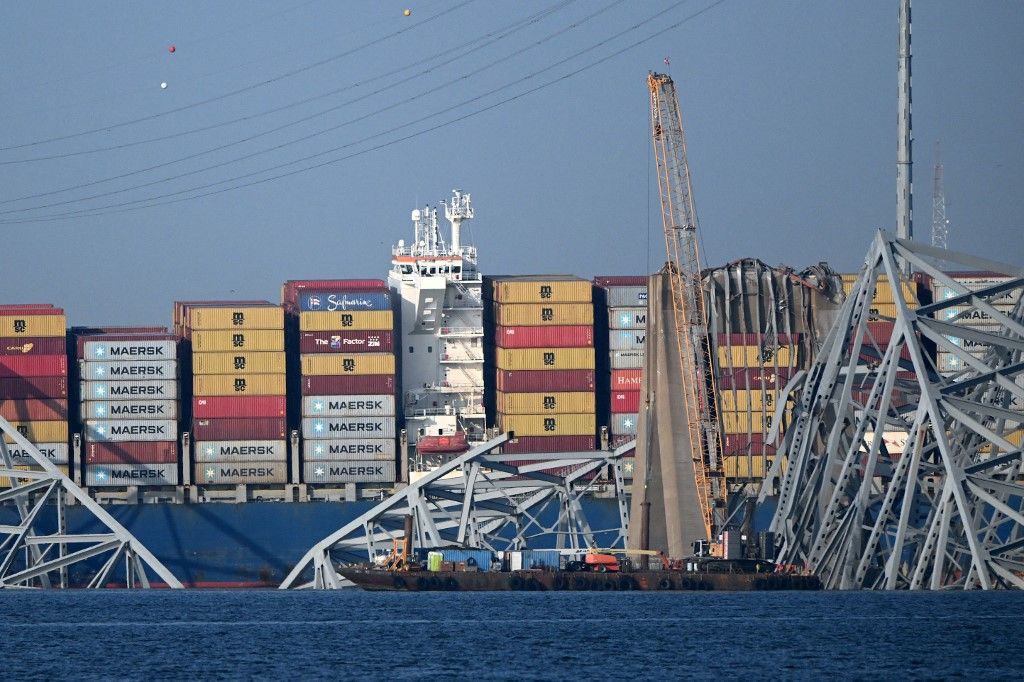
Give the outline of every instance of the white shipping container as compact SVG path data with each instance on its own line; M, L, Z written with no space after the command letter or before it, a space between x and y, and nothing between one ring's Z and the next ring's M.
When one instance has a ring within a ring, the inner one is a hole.
M197 463L195 467L195 483L200 484L216 485L225 484L278 484L287 482L287 466L286 462L268 461L254 461L252 462L217 462Z
M977 291L1002 284L1012 278L1005 276L994 276L968 277L954 277L953 279L969 291ZM933 296L936 302L960 296L962 293L942 284L936 283L933 290ZM996 299L1001 303L1016 303L1020 298L1021 293L1020 288L1009 290L1002 298Z
M623 350L621 351L610 351L610 361L611 369L643 369L645 353L643 350Z
M646 307L648 299L648 291L646 286L612 286L606 288L607 296L607 304L609 308L635 307L640 306Z
M84 342L83 353L84 359L109 361L128 360L176 360L177 343L170 340L154 341L138 340L123 340L117 341L102 340Z
M80 400L84 401L89 400L107 401L114 400L142 400L177 399L179 386L177 380L154 380L150 381L120 381L110 382L82 381Z
M646 343L646 330L612 330L609 334L609 348L614 351L631 350L644 350Z
M303 418L302 423L303 437L309 439L342 439L347 438L368 439L395 438L395 417L380 417L364 416L362 417L310 418Z
M627 308L609 308L609 329L645 329L647 318L647 307L629 307Z
M336 440L313 440L303 441L303 455L304 461L353 460L395 461L396 445L394 439L338 439Z
M287 442L283 440L249 440L247 441L198 441L193 444L193 457L195 462L237 462L260 461L287 461Z
M386 483L393 483L396 478L395 462L377 461L315 461L306 463L303 468L304 482L308 484L323 483L358 483L363 482Z
M997 326L1001 323L984 311L976 309L970 306L952 306L952 307L934 312L936 319L953 324L972 327L988 327ZM1013 306L998 304L993 306L998 312L1009 315Z
M157 419L174 420L178 418L178 400L139 400L137 401L89 401L81 404L81 416L82 420L95 419L123 419L127 418L142 419Z
M635 435L637 432L638 415L634 413L612 413L611 420L609 428L612 435Z
M177 379L177 360L154 361L150 360L139 360L119 362L101 362L85 360L80 360L79 367L82 379L90 381L131 381L173 379Z
M44 457L54 464L68 464L68 443L45 443L35 444L36 447ZM7 444L7 449L15 465L33 464L35 460L28 453L26 449L16 444Z
M303 398L303 416L310 417L343 417L364 415L381 416L393 416L395 412L395 401L393 395L331 395L327 396L307 396Z
M970 368L959 356L949 352L943 351L938 351L936 355L936 363L939 372L957 372ZM972 356L980 358L985 354L983 353L971 353Z
M85 425L85 440L95 442L126 442L177 441L178 435L176 420L134 420L86 420Z
M85 482L87 486L136 486L177 485L179 480L177 464L98 464L85 466Z

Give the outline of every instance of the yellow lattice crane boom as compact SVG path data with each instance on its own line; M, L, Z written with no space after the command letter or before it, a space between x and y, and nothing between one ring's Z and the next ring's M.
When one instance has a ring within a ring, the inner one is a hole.
M726 483L721 463L721 449L718 425L711 406L715 389L705 299L702 292L697 219L686 152L686 141L675 85L669 75L650 73L648 77L653 142L663 223L673 309L675 317L675 338L681 363L684 400L697 492L708 539L714 544L723 527L726 510Z

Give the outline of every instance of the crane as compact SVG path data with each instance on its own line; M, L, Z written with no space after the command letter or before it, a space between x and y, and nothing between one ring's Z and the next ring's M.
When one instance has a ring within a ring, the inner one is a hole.
M685 409L698 498L708 540L712 543L712 553L721 548L716 541L719 530L724 530L724 516L727 510L726 483L720 457L721 447L719 431L711 400L715 391L711 347L708 336L708 317L702 289L698 237L698 224L687 157L685 136L675 84L669 75L648 73L653 143L668 265L672 304L675 320L675 339L680 360Z

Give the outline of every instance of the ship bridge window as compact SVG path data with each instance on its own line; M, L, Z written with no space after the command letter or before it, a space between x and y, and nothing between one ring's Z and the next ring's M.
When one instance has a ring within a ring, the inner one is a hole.
M429 269L429 273L432 275L436 274L437 272L437 268L433 266L432 265Z
M410 354L414 353L414 346L409 346L409 352Z
M431 346L427 346L427 351L428 353L432 353L433 351L433 347Z
M410 265L401 265L401 270L402 274L412 274L413 272L413 267Z
M425 267L421 267L420 270L420 275L425 276L428 274L427 268Z
M455 264L452 268L452 272L456 273L460 273L461 271L461 266Z

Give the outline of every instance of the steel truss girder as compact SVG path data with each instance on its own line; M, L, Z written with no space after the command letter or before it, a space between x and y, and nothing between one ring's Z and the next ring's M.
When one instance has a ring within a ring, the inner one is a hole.
M1024 406L1024 269L899 239L879 232L866 258L864 267L812 367L786 386L795 395L794 417L781 445L786 457L777 457L762 492L763 498L777 482L780 500L770 528L781 538L780 562L806 565L831 589L963 589L1024 588L1024 455L1021 448ZM892 286L895 308L893 331L887 346L877 343L867 326L878 281L898 282L901 260L955 293L951 298L919 306L906 299L902 287ZM987 270L1007 275L1011 280L972 292L930 263L932 259L963 270ZM942 373L925 346L930 343L960 361L964 369ZM982 329L955 324L967 315L991 319L991 325ZM884 439L895 432L905 434L902 446Z
M182 588L180 581L128 531L51 462L4 418L0 417L0 478L7 482L0 487L0 504L12 504L17 509L19 522L12 525L0 525L0 588L68 587L68 568L75 563L106 557L99 571L92 577L88 588L110 587L115 576L119 577L127 587L150 587L148 569L170 588ZM65 501L68 495L85 508L109 531L104 533L72 534L66 531ZM36 470L16 469L4 436L8 437L28 454ZM56 509L57 524L54 530L42 529L39 516L50 504Z
M595 529L591 528L579 500L594 489L593 474L611 466L611 482L619 503L619 525L613 546L624 546L628 531L628 516L621 460L635 445L634 441L611 451L521 455L499 454L495 450L510 438L503 434L459 456L397 492L361 516L320 541L306 553L281 584L280 589L308 588L333 589L350 585L336 570L336 562L366 561L379 552L391 549L393 540L404 537L404 519L411 514L414 520L414 543L419 546L481 547L496 550L525 548L536 535L555 534L558 548L584 548L594 545ZM557 504L557 521L547 526L538 518L543 510L550 509ZM304 576L312 574L312 581L303 582Z

